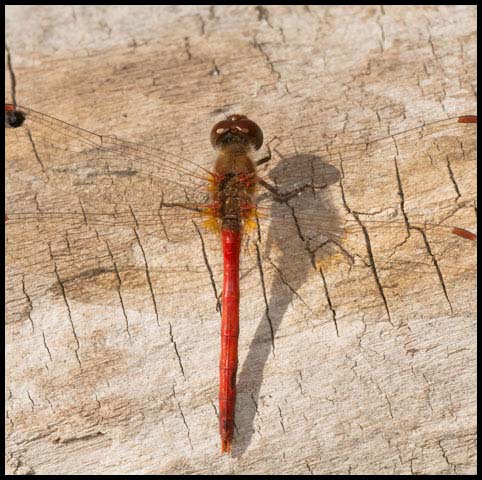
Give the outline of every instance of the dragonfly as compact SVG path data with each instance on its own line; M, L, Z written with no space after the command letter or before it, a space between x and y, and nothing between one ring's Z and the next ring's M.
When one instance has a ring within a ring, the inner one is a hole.
M353 286L354 271L363 270L371 283L371 294L380 298L388 320L392 325L391 306L383 287L398 270L408 268L417 278L417 288L422 288L425 277L437 277L437 285L427 286L426 298L437 288L452 310L446 271L456 280L472 274L474 269L443 261L464 249L471 248L477 236L468 229L473 226L453 224L458 212L472 208L471 199L464 199L458 184L472 175L476 117L468 115L448 118L371 140L361 138L351 144L319 144L312 132L305 132L304 152L288 161L281 156L276 160L268 144L268 154L256 160L254 156L263 144L263 133L258 124L243 115L231 115L215 124L209 137L218 154L214 163L197 162L165 150L91 132L30 108L5 104L7 156L6 264L14 272L29 272L38 278L53 276L63 297L102 304L108 296L122 304L129 337L128 319L124 308L125 292L148 291L159 323L158 297L178 291L213 290L213 304L221 313L221 345L219 375L219 427L222 453L230 453L234 435L239 325L240 283L253 284L253 272L258 272L264 297L268 275L284 277L274 258L281 259L292 273L307 266L321 275L327 293L327 272L339 268L345 281ZM24 318L25 308L14 294L9 296L7 287L7 311ZM160 260L149 259L144 247L146 238L155 238ZM357 197L372 203L388 191L388 201L358 209ZM446 191L449 184L446 204L433 204L433 191ZM339 335L335 308L327 294L327 307ZM441 184L420 181L424 173L437 180L436 170L444 180ZM222 252L223 262L208 262L207 252ZM353 171L366 171L366 182L352 181ZM190 253L197 248L203 261L193 266ZM338 206L325 195L335 189L338 193ZM37 292L29 292L29 303L34 295L43 296L43 282ZM92 289L78 279L95 279ZM403 251L415 236L419 241ZM414 287L406 282L405 293Z

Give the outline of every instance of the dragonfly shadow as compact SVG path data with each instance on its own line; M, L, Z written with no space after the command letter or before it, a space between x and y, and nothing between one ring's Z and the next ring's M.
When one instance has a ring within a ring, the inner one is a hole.
M331 241L339 240L343 233L342 221L333 204L333 189L328 188L340 180L340 173L337 168L322 161L321 157L305 154L285 158L269 172L269 178L283 192L289 191L290 187L302 184L313 185L286 202L271 202L270 211L271 221L267 230L267 240L262 242L263 250L260 254L260 274L263 278L265 297L265 313L259 323L249 350L238 377L238 390L240 397L237 420L238 437L234 445L233 456L240 456L247 448L255 431L255 418L258 413L259 402L264 400L260 396L264 370L270 355L276 356L276 335L287 310L296 302L306 303L297 292L307 280L309 274L314 273L320 260L332 254ZM324 289L320 279L320 289ZM306 172L304 179L301 172Z

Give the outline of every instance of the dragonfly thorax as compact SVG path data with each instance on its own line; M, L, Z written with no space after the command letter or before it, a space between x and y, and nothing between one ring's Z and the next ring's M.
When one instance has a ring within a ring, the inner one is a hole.
M216 206L215 215L218 219L221 229L226 229L240 231L245 221L253 216L254 212L254 198L255 185L254 181L255 177L254 172L248 174L230 172L216 175L213 192L213 201Z

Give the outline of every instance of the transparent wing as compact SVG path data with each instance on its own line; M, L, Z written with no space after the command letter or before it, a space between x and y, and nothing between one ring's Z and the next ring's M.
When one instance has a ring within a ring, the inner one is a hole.
M306 139L297 143L309 146L304 151L296 150L288 143L277 147L281 153L265 177L285 192L307 185L300 193L282 203L266 193L259 196L260 236L266 239L264 244L273 264L284 274L284 281L297 293L307 275L314 275L312 284L321 287L331 305L346 303L379 306L388 316L394 304L402 305L407 302L435 302L451 310L457 299L457 288L475 280L476 245L466 238L453 234L453 226L460 226L474 230L476 226L475 125L450 119L370 142L344 147L309 147L317 129L306 132Z
M242 289L251 302L265 303L261 290L268 284L287 290L308 309L308 297L299 291L304 284L326 288L335 285L341 294L349 291L365 300L387 306L385 286L396 283L406 293L415 287L430 294L438 290L450 304L450 287L475 270L473 257L462 264L455 253L468 247L465 239L450 234L450 223L471 228L475 135L470 126L451 119L373 141L338 146L312 145L313 132L302 132L308 136L298 142L307 146L303 152L295 150L289 138L282 139L275 157L261 171L259 175L285 193L298 189L300 193L288 199L276 196L260 187L258 193L258 227L246 236L242 268ZM7 264L14 272L11 286L17 293L9 295L19 312L28 312L28 301L48 290L62 296L67 288L70 297L94 303L118 302L121 295L171 296L175 293L212 292L213 306L218 302L222 273L218 238L202 229L199 207L207 202L207 168L185 160L180 167L175 155L88 132L25 108L26 125L7 133ZM21 293L24 271L43 279L26 296ZM329 273L337 278L327 282Z
M18 128L6 128L6 139L8 164L7 173L18 177L24 182L50 190L75 196L81 201L85 201L97 205L105 204L128 205L140 208L154 207L163 199L167 202L187 202L202 203L206 197L206 184L210 172L204 167L174 154L166 152L161 149L143 146L107 135L100 135L71 125L49 116L24 107L17 107L16 111L26 119Z

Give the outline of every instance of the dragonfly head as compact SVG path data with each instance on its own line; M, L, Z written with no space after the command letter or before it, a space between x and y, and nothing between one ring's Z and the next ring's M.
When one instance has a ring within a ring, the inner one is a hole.
M263 134L259 126L254 122L250 120L244 115L231 115L226 119L215 124L211 131L211 142L214 148L220 150L227 149L236 149L247 150L251 148L257 150L262 146L263 140Z

